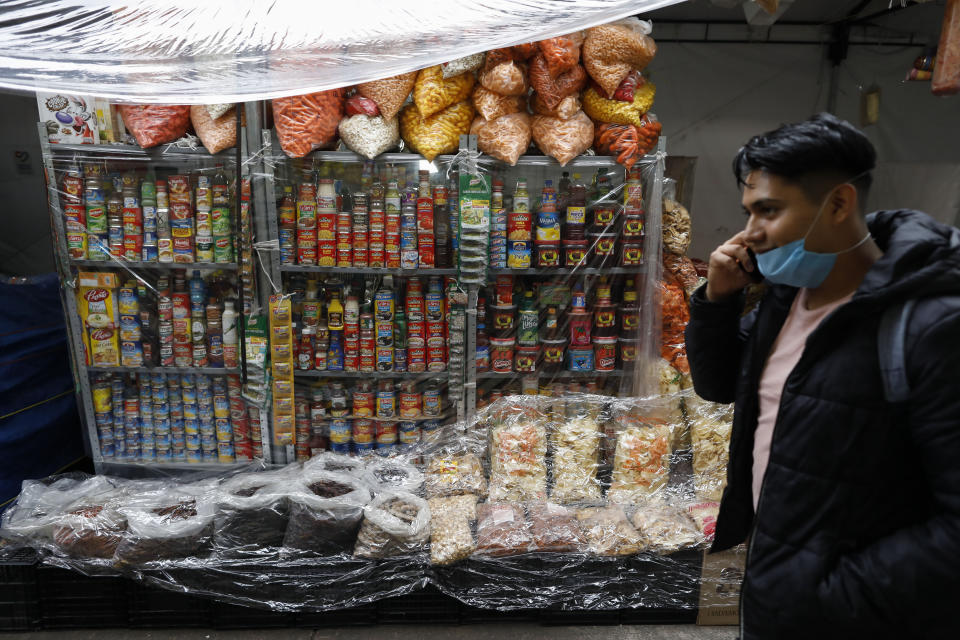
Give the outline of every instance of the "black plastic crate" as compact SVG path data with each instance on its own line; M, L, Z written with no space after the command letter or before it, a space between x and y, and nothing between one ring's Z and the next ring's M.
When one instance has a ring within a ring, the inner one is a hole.
M138 583L131 583L128 593L128 618L130 628L208 628L210 624L210 601L191 595L148 586Z
M296 614L242 606L213 600L210 607L211 615L210 620L212 628L220 630L231 629L246 629L285 628L296 627Z
M377 602L377 619L379 624L401 624L405 623L428 624L457 624L460 619L460 603L455 599L440 592L431 586L427 588L404 595L388 598Z
M40 616L38 603L36 578L37 556L30 548L20 550L6 550L0 553L0 632L29 631L39 628Z
M619 610L602 610L592 611L588 610L578 611L548 609L539 611L539 621L541 625L548 626L561 625L565 626L578 625L600 626L621 624Z
M659 624L696 624L698 610L696 608L686 609L639 608L620 610L621 624L628 625Z
M88 576L68 570L40 565L37 569L37 586L42 628L47 629L110 628L127 626L127 590L131 582L120 577Z
M460 609L460 624L521 623L540 623L540 612L536 610L525 609L502 611L494 609L488 609L461 604Z
M377 624L377 606L372 604L348 608L319 612L301 612L296 615L296 627L309 629L316 628L371 626Z

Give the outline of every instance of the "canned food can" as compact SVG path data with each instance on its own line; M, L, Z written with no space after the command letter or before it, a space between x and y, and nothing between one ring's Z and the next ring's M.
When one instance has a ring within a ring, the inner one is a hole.
M405 421L399 423L398 430L398 436L399 442L403 445L414 445L420 441L420 427L418 423L413 421Z

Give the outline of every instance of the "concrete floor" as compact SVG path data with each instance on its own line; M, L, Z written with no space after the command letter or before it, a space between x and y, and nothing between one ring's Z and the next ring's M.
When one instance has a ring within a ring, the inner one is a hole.
M152 631L123 629L24 633L3 635L3 639L47 640L269 640L365 640L374 638L378 640L488 640L496 638L509 638L513 640L732 640L737 637L737 627L700 627L693 625L582 626L546 627L529 624L505 624L501 625L426 626L404 625L317 630L281 629L254 631L156 630Z

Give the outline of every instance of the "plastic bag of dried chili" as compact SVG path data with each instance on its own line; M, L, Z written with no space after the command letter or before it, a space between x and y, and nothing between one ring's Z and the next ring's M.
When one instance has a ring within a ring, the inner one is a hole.
M344 114L345 91L341 88L331 90L282 98L277 98L272 101L275 126L282 149L290 157L302 157L314 150L329 147L336 141L337 128Z
M651 113L642 118L643 127L637 127L631 124L621 124L599 123L595 127L594 148L598 154L614 156L618 163L629 169L636 163L638 159L655 148L661 132L662 126Z
M142 148L148 148L177 140L186 134L190 123L190 106L180 105L119 105L119 110L123 119L126 129L131 133Z

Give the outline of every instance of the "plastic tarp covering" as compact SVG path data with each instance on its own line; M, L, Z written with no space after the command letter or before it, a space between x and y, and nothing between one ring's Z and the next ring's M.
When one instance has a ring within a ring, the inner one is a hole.
M246 101L313 92L396 75L496 48L529 42L594 26L675 3L679 0L491 0L486 2L410 0L386 3L376 0L359 0L351 3L263 2L257 0L198 2L152 0L131 4L108 0L90 2L21 0L2 3L0 10L0 86L23 91L62 91L139 103L201 104Z
M0 278L0 367L0 499L0 503L16 496L22 479L51 473L82 456L81 430L69 360L66 328L64 323L57 273L29 278Z
M413 591L430 584L472 606L501 609L554 607L581 610L637 608L696 608L701 585L701 552L711 541L726 462L725 447L706 448L701 441L729 437L730 407L706 403L687 392L629 399L583 394L562 397L508 396L484 409L473 421L446 426L437 439L385 460L374 455L361 459L363 468L335 471L324 457L266 472L255 467L199 481L133 480L76 474L25 482L17 503L4 514L0 536L39 549L44 562L94 575L120 574L173 590L282 611L338 609ZM285 525L284 545L262 546L250 557L237 557L245 541L274 539ZM305 525L319 544L290 547L292 535L302 541Z

